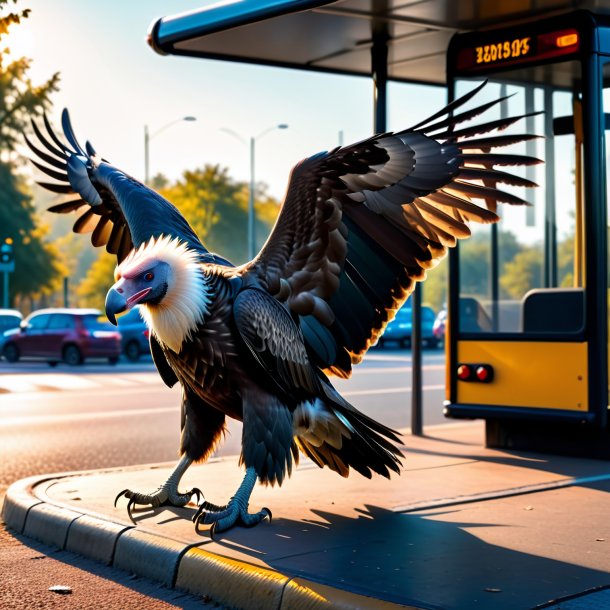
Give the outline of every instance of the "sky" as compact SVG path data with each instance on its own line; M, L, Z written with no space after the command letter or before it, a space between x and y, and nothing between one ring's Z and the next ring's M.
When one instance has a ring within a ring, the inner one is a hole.
M370 78L341 76L192 58L157 55L145 41L150 24L158 18L210 4L204 0L18 0L17 8L31 8L30 17L5 38L16 55L26 55L33 60L30 76L34 84L43 82L55 72L61 72L60 91L53 96L52 122L57 126L62 108L69 107L75 132L81 141L90 140L100 155L137 178L144 179L144 127L150 130L150 176L161 172L174 181L185 171L213 162L228 168L233 179L249 181L249 146L222 129L231 129L247 141L273 126L285 122L290 128L271 131L256 142L256 180L268 184L271 196L282 199L291 167L303 157L337 146L341 130L345 145L373 134L373 87ZM389 88L388 128L401 129L415 123L445 102L445 90L435 87L419 87L394 83ZM184 115L197 117L195 122L179 121Z

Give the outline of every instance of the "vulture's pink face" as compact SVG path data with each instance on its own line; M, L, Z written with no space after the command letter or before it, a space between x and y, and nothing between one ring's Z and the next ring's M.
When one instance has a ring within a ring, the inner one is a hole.
M135 260L129 265L125 266L121 265L117 270L116 276L117 280L107 293L105 307L107 316L110 322L116 325L116 314L120 313L131 308L137 304L144 304L157 305L161 303L167 294L172 282L172 269L169 263L154 257L143 257Z
M209 313L211 290L204 276L198 253L176 238L169 236L158 236L141 245L127 256L115 271L115 283L106 296L106 315L111 322L116 324L116 315L138 304L142 305L140 311L152 334L164 345L178 353L184 341L190 337Z

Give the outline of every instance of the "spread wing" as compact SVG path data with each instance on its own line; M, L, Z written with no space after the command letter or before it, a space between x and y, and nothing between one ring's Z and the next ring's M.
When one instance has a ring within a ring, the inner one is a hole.
M89 142L83 148L76 139L67 110L63 109L62 124L65 140L60 139L54 132L45 115L43 130L32 120L32 125L37 143L24 136L27 145L37 158L30 161L40 170L55 182L37 182L43 187L55 193L66 196L63 201L49 208L51 212L63 214L80 213L72 229L77 233L92 233L91 241L94 246L105 246L107 251L117 255L118 262L122 261L133 247L138 247L151 238L164 234L179 238L211 261L224 263L209 254L179 211L168 201L152 190L99 157Z
M520 166L541 162L533 157L493 153L491 149L537 137L532 135L500 135L496 133L527 115L491 121L473 126L459 127L506 98L498 99L467 111L460 108L483 87L485 83L419 124L401 132L380 134L358 143L309 158L294 167L284 204L272 233L257 258L242 269L243 277L254 276L256 281L301 318L301 326L311 355L318 366L340 376L349 376L352 364L359 362L413 290L416 282L425 279L426 270L434 266L459 239L470 236L468 222L490 223L498 220L495 210L497 202L522 205L527 202L497 187L499 183L521 186L535 186L531 181L494 168L498 166ZM483 207L472 202L481 199Z

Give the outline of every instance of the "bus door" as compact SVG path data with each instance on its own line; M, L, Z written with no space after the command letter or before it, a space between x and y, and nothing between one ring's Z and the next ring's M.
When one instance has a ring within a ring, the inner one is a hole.
M487 420L487 444L493 446L518 446L580 453L582 448L568 448L575 429L597 431L606 428L608 396L606 197L603 142L602 73L606 66L597 32L605 26L599 18L585 11L490 31L456 35L451 42L447 59L450 98L459 97L484 79L489 82L482 92L489 100L507 98L478 120L527 115L501 134L526 133L542 136L497 151L535 157L545 162L527 166L522 174L539 185L536 189L505 187L530 203L526 206L499 205L496 211L502 219L497 224L473 227L473 235L452 252L449 267L446 416L453 417L481 417Z

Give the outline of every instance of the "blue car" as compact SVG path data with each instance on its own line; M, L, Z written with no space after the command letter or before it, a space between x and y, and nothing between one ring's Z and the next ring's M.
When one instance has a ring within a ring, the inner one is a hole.
M394 320L388 324L382 336L377 343L382 347L388 342L393 341L397 342L401 347L405 347L411 344L412 328L412 309L409 301L398 311ZM425 345L429 347L434 348L438 346L438 340L435 336L433 331L435 319L435 314L431 307L426 306L422 306L421 311L421 325L422 339Z
M4 344L9 336L14 333L17 328L18 330L23 318L22 314L18 310L12 309L0 309L0 354L1 356Z
M142 355L150 353L149 338L148 328L143 319L137 306L131 310L118 318L118 328L122 338L122 351L125 355L127 359L133 362L137 361Z

